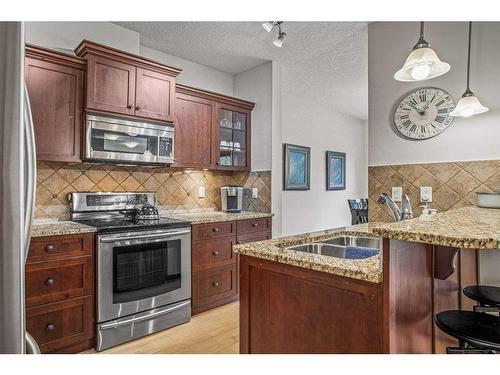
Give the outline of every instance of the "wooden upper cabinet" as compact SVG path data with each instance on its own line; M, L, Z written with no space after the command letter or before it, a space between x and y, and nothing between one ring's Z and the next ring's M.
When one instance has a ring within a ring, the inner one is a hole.
M137 68L136 77L136 82L135 115L137 116L162 120L173 121L173 98L175 98L175 78L165 74L142 68Z
M175 105L176 110L175 129L175 143L174 148L175 162L174 166L182 167L203 168L210 168L214 166L212 141L213 137L213 125L215 118L215 102L189 93L189 89L184 87L178 87Z
M175 149L175 166L186 167L216 169L234 171L250 171L250 161L251 129L250 118L254 103L184 85L176 84Z
M175 86L175 78L182 70L167 66L142 57L92 42L84 40L76 49L75 53L88 61L86 108L90 110L115 113L162 121L172 122L174 118Z
M132 65L127 64L111 59L103 57L90 55L88 58L88 69L87 88L86 107L92 109L124 114L129 115L134 115L136 68Z
M83 100L85 61L75 57L36 46L26 45L25 79L29 97L34 125L37 159L43 161L81 162L81 146L83 111Z

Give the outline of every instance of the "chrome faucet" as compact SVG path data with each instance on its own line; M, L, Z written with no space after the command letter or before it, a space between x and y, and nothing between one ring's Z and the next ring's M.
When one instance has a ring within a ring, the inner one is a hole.
M397 205L390 196L386 193L382 193L379 197L377 201L380 204L387 204L391 211L395 221L400 221L409 219L413 218L413 214L409 197L405 194L402 195L401 204L401 210Z

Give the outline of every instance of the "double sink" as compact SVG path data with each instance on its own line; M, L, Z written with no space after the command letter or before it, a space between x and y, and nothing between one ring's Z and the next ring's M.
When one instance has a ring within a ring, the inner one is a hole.
M377 238L354 236L343 236L327 240L291 246L286 248L287 250L291 250L315 254L337 258L358 260L362 259L366 259L380 254L382 249L382 238Z

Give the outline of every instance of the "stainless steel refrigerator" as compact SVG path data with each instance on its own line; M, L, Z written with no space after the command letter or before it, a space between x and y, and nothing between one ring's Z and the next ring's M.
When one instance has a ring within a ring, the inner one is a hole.
M0 22L0 353L39 353L38 345L26 331L24 296L24 269L29 246L34 205L36 180L36 159L33 126L28 98L24 82L24 25L20 22Z

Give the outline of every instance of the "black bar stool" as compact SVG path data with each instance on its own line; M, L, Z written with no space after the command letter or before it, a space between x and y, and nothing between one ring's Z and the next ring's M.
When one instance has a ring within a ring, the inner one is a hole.
M500 351L500 317L488 314L477 312L457 310L449 310L437 314L434 318L435 323L442 331L459 340L459 348L447 347L447 354L495 354Z
M490 286L484 286L478 285L476 286L469 286L464 288L463 291L464 295L478 302L480 306L474 306L474 311L479 312L495 312L500 314L500 287Z

